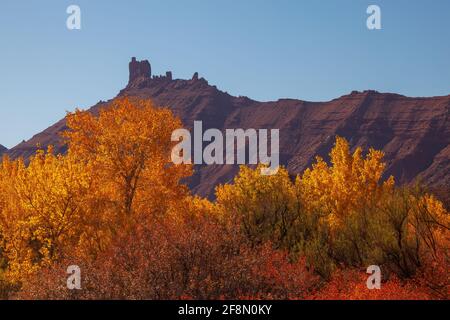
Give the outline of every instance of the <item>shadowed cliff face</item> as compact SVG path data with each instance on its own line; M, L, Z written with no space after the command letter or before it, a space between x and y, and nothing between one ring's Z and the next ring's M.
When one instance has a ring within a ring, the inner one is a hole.
M2 156L8 149L2 145L0 145L0 156Z
M161 76L152 77L149 62L130 62L130 81L125 89L120 92L118 96L129 95L152 100L158 105L170 107L176 115L180 117L187 128L192 128L194 119L203 121L204 130L211 128L225 129L230 128L280 129L280 161L293 174L299 173L312 164L316 155L327 157L337 135L345 137L354 149L359 146L366 150L370 147L384 150L387 166L386 175L394 175L398 183L408 183L419 177L422 181L431 185L450 185L450 96L423 98L410 98L396 94L380 93L374 91L354 92L328 102L310 102L290 99L286 99L270 102L258 102L245 97L234 97L221 91L196 74L189 80L173 80L171 73ZM194 192L206 196L212 196L216 185L220 183L230 182L238 170L238 165L214 165L212 166L197 166L195 175L190 179L189 184ZM58 144L60 132L65 129L65 121L62 120L51 127L7 152L13 158L22 156L26 158L33 154L38 143L44 147L50 144L57 145L56 151L65 152L65 148ZM96 114L100 108L107 106L107 102L102 102L89 109Z

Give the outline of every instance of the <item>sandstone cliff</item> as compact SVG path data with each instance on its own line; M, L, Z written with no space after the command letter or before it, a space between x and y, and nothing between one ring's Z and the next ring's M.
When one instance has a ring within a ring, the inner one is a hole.
M202 120L204 128L244 128L280 128L280 161L294 174L300 172L310 165L317 154L326 156L331 148L337 134L349 140L353 148L360 146L366 149L371 146L385 151L387 166L386 175L394 175L398 183L408 183L419 177L426 183L432 185L450 185L450 96L413 98L391 93L381 93L374 91L354 92L327 102L312 102L290 99L267 102L258 102L245 97L235 97L217 89L196 73L190 80L172 79L172 73L168 72L165 76L152 76L150 63L133 59L130 65L130 76L128 86L120 92L118 96L129 95L152 100L158 105L167 106L182 119L186 127L191 127L194 120ZM189 182L194 192L204 195L211 196L217 183L229 182L237 172L238 166L223 165L225 166L197 166L195 175ZM7 152L12 157L29 157L35 150L38 143L44 147L49 144L56 144L59 151L64 152L64 147L58 144L60 132L65 129L65 121L61 121ZM89 109L95 113L108 103L101 102Z

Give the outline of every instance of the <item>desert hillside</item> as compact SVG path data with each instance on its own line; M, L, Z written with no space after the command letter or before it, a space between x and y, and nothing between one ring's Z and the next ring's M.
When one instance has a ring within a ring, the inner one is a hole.
M225 129L230 128L280 128L280 161L293 175L301 172L312 163L316 155L326 156L332 148L336 135L346 138L353 149L359 146L366 150L370 147L383 150L387 167L385 176L394 175L398 183L408 183L417 178L429 185L450 185L450 96L413 98L391 93L381 93L374 91L354 92L327 102L313 102L291 99L281 99L277 101L261 102L245 97L234 97L210 84L196 72L190 80L173 79L171 71L162 76L152 76L150 63L146 60L138 61L133 58L129 66L130 73L128 85L117 96L133 96L153 100L155 104L170 107L175 114L181 118L186 127L192 127L193 120L202 120L204 129L213 128ZM194 176L190 180L190 186L194 192L204 196L211 196L217 184L231 181L238 171L238 166L203 166L196 168ZM50 144L56 145L58 151L65 152L64 147L59 145L59 133L66 128L64 119L7 152L13 158L22 157L26 158L33 154L38 144L44 147ZM106 106L108 102L100 102L89 109L96 114L101 106Z

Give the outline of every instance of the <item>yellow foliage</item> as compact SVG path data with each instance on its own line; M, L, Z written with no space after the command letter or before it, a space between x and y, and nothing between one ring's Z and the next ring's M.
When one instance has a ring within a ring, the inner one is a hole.
M236 223L239 221L244 232L251 241L255 243L261 243L270 239L278 246L283 247L288 247L292 235L287 232L297 220L296 212L297 198L295 190L286 169L281 167L275 175L261 175L260 171L263 166L259 165L256 169L252 169L246 166L241 166L239 174L234 180L232 185L226 184L218 187L216 191L218 211L230 217L231 221Z
M216 193L217 198L216 209L242 229L248 240L254 244L270 241L275 247L288 249L294 256L306 256L308 264L321 276L328 278L333 270L341 264L360 267L375 264L384 266L402 277L411 277L431 253L436 258L441 249L448 247L448 236L449 216L441 203L431 196L411 188L395 188L393 176L383 182L382 177L385 165L382 161L383 152L372 149L364 157L361 148L357 148L352 154L348 143L344 138L337 137L335 145L330 154L330 165L318 156L316 163L293 181L286 170L282 168L278 173L272 176L261 176L258 168L252 169L243 165L233 183L218 187Z
M173 165L170 160L172 145L171 138L172 131L181 127L181 123L179 119L174 118L170 110L166 108L156 108L151 101L121 98L114 101L111 106L100 111L100 115L96 117L87 112L78 111L68 115L67 122L70 129L63 134L68 141L70 155L91 164L97 192L96 198L104 201L103 205L108 204L113 206L115 210L129 216L133 213L142 212L146 214L165 211L169 200L181 199L186 193L186 188L179 184L179 180L191 174L191 168L184 165Z
M385 166L382 161L383 153L374 149L370 149L366 157L363 157L361 148L357 148L352 155L348 142L343 138L337 137L335 145L330 154L331 163L330 167L322 158L317 157L317 162L313 164L312 169L307 169L302 176L297 178L296 184L302 195L309 209L313 210L317 208L329 215L330 222L333 224L339 224L343 217L353 210L377 201L384 192L392 190L394 183L393 177L391 177L385 182L381 184L381 179Z
M29 165L25 166L22 161L11 162L7 159L3 161L2 174L9 176L8 183L9 189L7 193L10 203L2 210L0 218L2 232L5 243L5 253L9 261L9 273L12 278L19 279L35 271L38 267L56 260L65 248L70 248L76 245L80 235L80 225L83 219L83 209L82 200L89 188L91 182L91 178L82 165L71 157L54 156L50 147L46 154L42 149L31 159Z
M275 175L261 175L262 164L253 169L243 165L232 183L217 187L215 202L190 195L186 186L180 182L192 173L192 167L172 164L170 157L172 148L171 133L182 125L167 108L157 108L149 101L121 97L96 114L78 110L67 115L67 130L63 135L68 147L67 155L55 155L51 146L47 151L40 150L26 163L20 159L12 161L5 157L0 165L0 281L6 280L14 285L25 282L43 268L57 265L75 257L88 264L113 252L116 256L100 261L114 261L126 257L123 270L127 271L128 256L132 258L144 247L153 250L153 243L159 241L160 246L152 261L159 273L176 267L186 272L185 256L195 262L194 267L208 265L210 256L204 254L205 248L213 248L222 266L222 250L233 256L254 248L282 249L288 251L291 263L298 258L310 272L314 271L326 280L338 266L365 267L372 264L380 265L403 278L413 278L425 265L443 268L449 242L449 214L436 198L412 187L395 188L393 177L382 183L384 167L382 152L371 148L365 156L359 147L353 153L346 139L338 137L330 155L330 165L319 157L312 167L293 179L285 168L280 168ZM281 273L271 265L268 275L271 282L273 274ZM150 262L142 256L138 260L146 268ZM135 243L121 242L117 239L136 239ZM162 253L165 257L166 265L158 260ZM429 283L442 283L440 271L437 280ZM223 241L234 245L230 247L222 247ZM293 265L286 264L287 271Z
M0 259L6 259L6 275L10 281L19 282L43 267L74 253L92 256L104 250L118 232L126 232L136 223L142 224L151 223L152 217L165 214L171 208L179 205L179 201L188 195L187 188L180 183L181 179L191 174L191 168L183 165L173 165L170 161L171 144L170 139L172 131L180 127L181 123L168 109L155 107L151 102L122 98L116 100L96 116L88 112L78 111L67 115L68 130L63 134L68 145L68 155L54 155L52 146L46 152L39 150L26 166L22 160L12 161L5 157L0 168Z

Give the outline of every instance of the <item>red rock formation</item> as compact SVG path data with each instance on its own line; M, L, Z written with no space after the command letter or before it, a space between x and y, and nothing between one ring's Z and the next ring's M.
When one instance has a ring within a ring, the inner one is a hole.
M183 121L187 127L191 127L194 120L202 120L204 129L213 128L255 128L280 129L280 160L293 174L300 172L310 165L317 154L326 156L332 147L336 135L343 136L349 140L353 148L360 146L366 150L371 146L385 151L387 166L386 175L394 175L399 183L409 183L419 176L424 182L434 185L450 185L450 96L423 98L412 98L390 93L379 93L374 91L354 92L328 102L312 102L290 99L285 99L269 102L258 102L245 97L233 97L208 84L203 78L196 81L188 80L171 80L166 77L158 77L150 79L134 81L118 95L130 95L153 100L158 105L169 106ZM239 166L225 165L197 166L195 174L189 183L195 193L211 196L217 184L231 181ZM8 152L12 157L29 156L34 152L37 142L42 145L57 144L59 132L65 129L65 122L61 121L26 142L19 145ZM89 109L95 113L107 103L102 102ZM59 145L58 150L64 152L65 148Z
M8 149L2 145L0 145L0 158Z
M129 64L129 84L130 84L140 79L146 80L147 79L151 77L151 66L148 60L139 61L138 62L134 56Z

